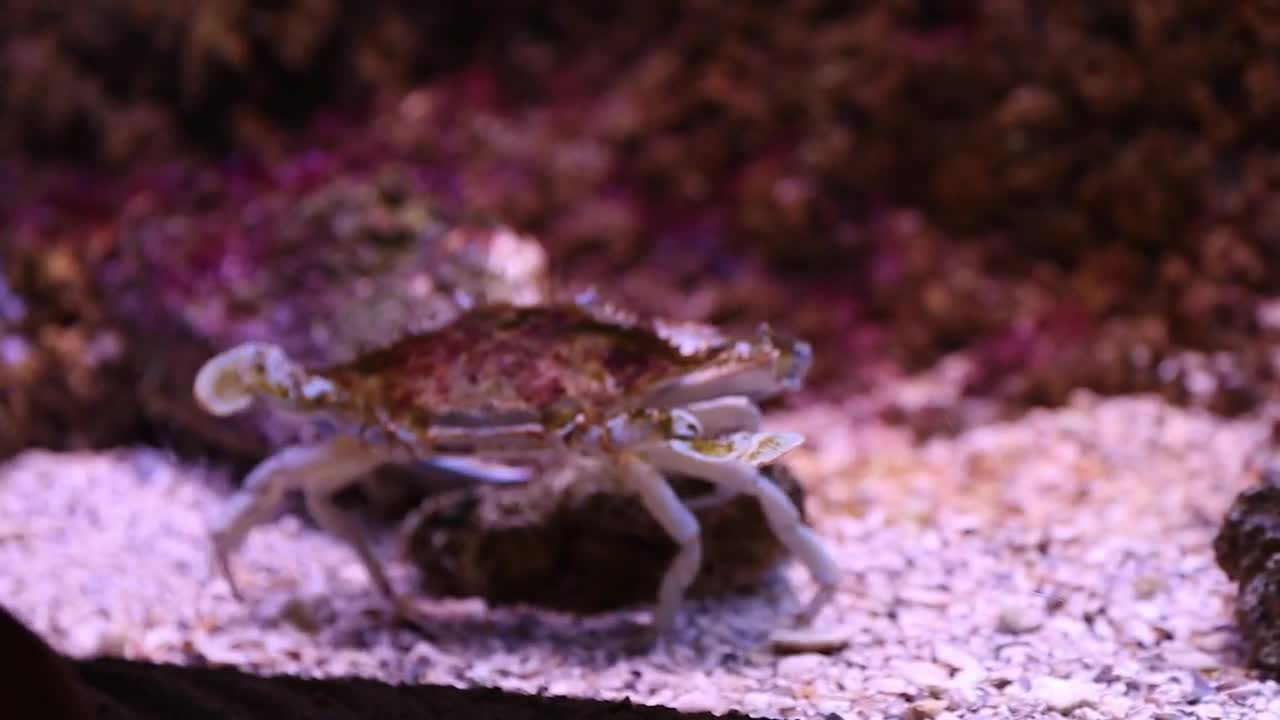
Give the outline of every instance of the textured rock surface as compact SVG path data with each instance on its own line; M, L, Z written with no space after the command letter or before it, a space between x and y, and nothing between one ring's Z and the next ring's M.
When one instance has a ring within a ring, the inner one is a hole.
M105 657L68 660L5 610L0 607L0 670L5 680L4 713L14 720L169 720L177 716L191 720L274 720L282 716L320 720L345 720L354 716L394 720L453 720L458 717L479 720L571 720L710 720L710 713L681 713L668 708L560 697L549 697L491 689L421 685L410 687L361 678L308 679L284 676L264 677L230 668L194 668ZM747 719L743 713L731 712L718 717Z
M525 303L540 299L546 290L545 254L538 242L497 224L461 220L440 209L424 183L392 161L358 172L335 161L310 156L288 166L234 179L223 177L202 183L199 196L174 205L175 198L142 192L134 196L115 227L113 252L94 267L95 276L135 346L149 346L158 335L169 340L135 362L142 379L138 392L148 419L167 423L224 451L254 446L257 455L298 438L305 424L290 414L259 406L242 418L214 419L197 407L190 389L197 368L215 352L252 339L274 342L304 365L323 365L349 359L361 349L389 341L404 332L440 327L468 305L494 298ZM226 209L243 206L243 212L227 213Z
M95 253L54 233L28 240L9 228L0 228L0 429L0 459L28 447L69 448L96 447L139 440L145 436L142 410L135 391L138 375L132 371L134 351L111 314L90 272Z
M1226 515L1221 529L1214 542L1215 555L1219 565L1238 586L1236 617L1248 646L1250 663L1273 675L1280 674L1280 468L1270 468L1263 472L1259 484L1240 493Z
M76 668L97 708L96 720L168 720L177 716L190 720L274 720L283 716L311 720L346 720L357 716L384 720L690 720L748 720L754 716L741 713L683 713L670 708L638 705L628 701L610 702L478 688L460 688L437 685L394 685L365 678L317 679L284 676L262 677L228 668L193 668L103 658L79 661ZM63 720L58 716L40 715L51 720Z
M405 522L404 553L421 572L424 587L434 595L480 597L495 605L528 604L575 612L600 612L653 602L661 578L677 549L637 499L608 491L587 477L581 482L596 486L569 490L551 478L528 486L486 485L462 487L427 499ZM704 562L690 594L703 595L746 589L757 584L787 556L770 531L754 499L741 496L694 509L704 533ZM790 471L781 464L767 467L766 473L803 509L803 490ZM694 499L708 492L706 483L677 477L673 484L682 498Z
M976 351L972 393L1000 396L1016 410L1028 403L1058 404L1079 385L1110 393L1160 388L1176 399L1229 412L1251 408L1273 374L1267 354L1256 347L1280 252L1274 126L1280 110L1277 16L1262 3L1139 2L1118 6L1032 6L995 0L936 7L898 0L841 7L821 1L746 8L734 2L645 3L608 19L568 2L418 5L253 1L214 8L140 0L95 0L71 13L28 1L6 4L0 48L17 81L1 83L0 142L37 163L57 146L82 163L124 164L116 175L75 167L45 188L46 167L0 166L0 210L11 238L62 239L77 257L113 233L123 207L179 231L193 214L217 247L254 217L255 163L301 178L345 153L352 183L389 158L412 167L460 209L488 214L546 241L558 273L608 284L630 304L720 322L779 321L819 346L815 383L875 384L857 372L899 363L917 369L956 349ZM59 408L73 397L79 409L54 418L92 418L95 403L132 412L127 391L84 392L97 383L133 385L136 377L92 379L64 392L59 354L24 392L51 396L12 404ZM63 316L52 329L94 338L94 322ZM17 334L33 348L49 344L45 323ZM203 192L221 184L246 191L230 200ZM164 158L159 167L134 164L152 151ZM183 263L157 256L150 273Z
M456 216L439 207L427 181L391 161L360 169L311 154L275 168L241 168L241 172L183 175L171 184L143 184L88 238L69 230L64 236L31 215L11 228L14 240L0 250L0 335L0 416L13 419L0 445L0 457L30 445L69 447L136 441L142 421L163 433L163 443L188 449L195 446L252 459L298 436L300 424L287 414L258 408L242 417L216 420L197 408L190 391L196 369L216 351L247 340L270 340L303 362L323 364L349 358L358 349L386 341L404 331L443 325L467 304L493 297L528 303L546 292L546 257L539 243L500 224Z
M19 718L47 718L51 720L89 720L94 717L88 694L80 684L71 663L57 652L4 608L0 606L0 677L4 677L5 691L3 704L6 717Z

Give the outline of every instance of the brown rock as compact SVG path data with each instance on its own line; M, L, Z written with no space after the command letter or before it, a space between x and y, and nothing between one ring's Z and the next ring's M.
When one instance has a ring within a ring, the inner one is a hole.
M567 492L551 481L517 485L470 485L428 498L403 524L404 553L420 569L425 590L443 596L478 596L495 605L530 604L568 612L593 613L653 602L661 578L677 548L637 500L594 485ZM704 595L731 591L757 583L785 558L785 552L769 530L754 498L741 496L693 509L702 526L705 560L689 594ZM784 465L772 465L765 470L801 508L804 494L797 480ZM708 485L695 479L677 478L672 482L681 498L691 499L708 492Z
M21 718L48 718L52 720L86 720L95 716L84 688L80 684L71 662L57 653L46 641L4 609L0 607L0 675L5 678L4 704L6 717Z
M1240 494L1226 515L1223 525L1214 542L1216 561L1230 579L1239 584L1236 612L1236 618L1247 644L1250 664L1274 676L1280 674L1280 469L1270 468L1263 472L1261 482Z

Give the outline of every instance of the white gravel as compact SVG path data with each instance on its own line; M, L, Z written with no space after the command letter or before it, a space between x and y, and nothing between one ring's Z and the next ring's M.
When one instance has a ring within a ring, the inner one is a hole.
M677 640L643 655L625 654L626 628L638 612L581 618L526 609L487 610L480 602L421 599L421 610L433 618L431 637L385 626L380 602L349 550L288 514L254 532L235 562L249 603L236 604L221 581L208 580L204 516L225 491L214 474L147 451L89 454L27 453L0 469L0 601L61 649L77 656L103 654L188 664L213 663L316 676L355 674L403 682L441 682L594 697L790 718L1280 718L1280 685L1244 673L1231 620L1233 588L1213 562L1210 542L1233 495L1248 482L1242 463L1271 425L1261 418L1225 421L1144 398L1094 400L1083 394L1073 406L919 445L901 430L849 419L838 407L813 408L771 418L770 424L806 432L810 439L791 464L813 495L811 511L847 574L813 651L767 645L767 631L813 589L798 566L755 594L695 602ZM409 569L393 566L398 583L410 583Z

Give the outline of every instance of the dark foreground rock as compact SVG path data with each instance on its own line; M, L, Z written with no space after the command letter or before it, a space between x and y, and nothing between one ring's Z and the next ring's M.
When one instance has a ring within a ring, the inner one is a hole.
M1280 469L1271 468L1263 473L1259 484L1241 493L1227 513L1223 526L1213 545L1218 564L1231 579L1239 584L1236 614L1240 629L1247 643L1249 663L1272 675L1280 675Z
M77 666L96 703L98 720L147 720L180 717L190 720L251 720L287 717L329 720L356 718L378 718L382 720L453 720L458 718L516 720L551 718L559 720L697 720L716 717L733 719L751 717L737 712L716 716L709 713L687 714L668 708L570 698L536 696L483 688L458 688L443 686L401 686L355 678L317 680L292 677L260 677L226 668L188 668L97 658Z
M678 548L635 498L590 487L581 494L568 494L551 481L526 485L470 485L429 497L405 523L404 552L422 572L422 581L430 593L449 596L480 596L493 605L526 604L579 613L602 612L655 601L660 580ZM785 558L785 551L770 532L756 501L742 495L729 500L693 507L702 527L704 551L703 567L690 590L691 596L728 592L756 584ZM771 465L765 471L803 508L803 490L792 473L783 465ZM705 482L678 477L672 482L681 498L694 499L709 491Z
M41 718L49 720L88 720L92 717L88 695L79 684L73 667L43 640L0 606L0 672L5 690L1 693L4 717L19 720Z
M571 720L680 719L694 720L715 717L707 713L685 714L668 708L560 697L544 697L484 688L466 689L442 686L399 686L363 679L348 678L317 680L284 676L262 677L227 668L195 668L100 658L69 662L9 614L0 609L0 668L5 671L4 717L16 720L147 720L180 717L190 720L242 720L286 717L319 720L362 718L431 720L460 718L517 720L544 718ZM719 718L749 718L734 711Z

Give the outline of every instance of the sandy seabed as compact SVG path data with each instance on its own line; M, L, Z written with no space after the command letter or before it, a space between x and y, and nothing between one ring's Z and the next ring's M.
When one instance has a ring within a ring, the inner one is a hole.
M1234 588L1214 562L1211 544L1225 509L1249 481L1245 459L1272 428L1264 413L1229 421L1143 397L1098 399L1082 393L1070 406L919 443L904 429L856 419L848 407L818 406L769 417L771 426L805 432L809 440L790 462L810 493L809 512L846 572L840 593L818 623L848 641L839 651L778 653L766 643L767 634L813 590L807 574L793 563L758 592L691 602L677 636L645 653L628 652L627 629L644 616L644 609L583 618L526 608L489 609L477 601L419 598L419 609L431 622L429 634L392 625L358 562L346 547L290 513L257 528L235 560L247 601L236 603L223 581L209 577L205 517L228 491L225 476L152 450L57 454L33 450L0 467L0 601L59 649L77 657L104 655L191 665L227 664L255 672L322 676L355 675L407 683L429 682L640 702L693 710L736 710L774 718L1280 718L1280 685L1246 673L1232 615ZM411 585L411 568L393 564L394 580Z

